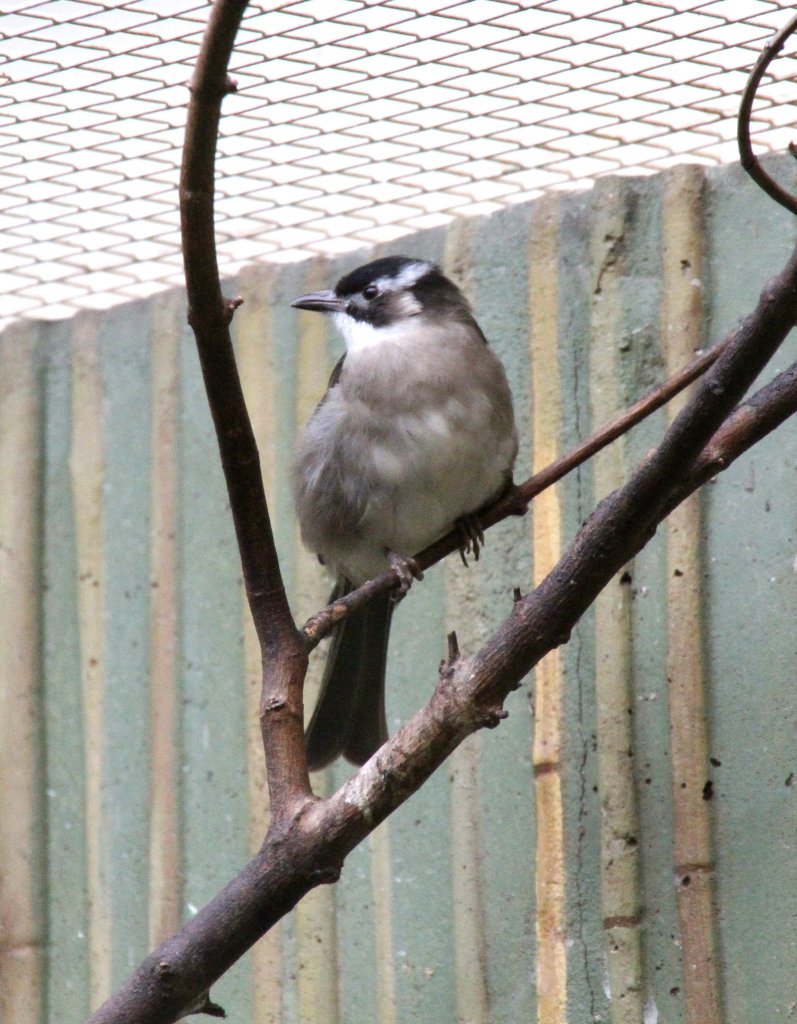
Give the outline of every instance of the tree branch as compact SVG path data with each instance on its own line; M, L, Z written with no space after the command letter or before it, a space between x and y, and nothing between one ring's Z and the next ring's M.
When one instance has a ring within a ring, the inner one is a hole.
M501 699L507 679L518 681L553 647L566 642L573 626L614 574L647 543L670 510L699 484L685 486L702 452L794 324L797 317L797 247L783 272L766 285L755 310L725 344L724 351L713 368L704 377L657 447L635 472L627 484L602 500L555 568L534 591L515 604L512 614L475 657L475 671L493 678L477 690L485 700Z
M171 1024L185 1006L229 968L253 943L315 885L336 880L347 853L414 792L465 737L480 727L497 725L503 715L503 700L546 653L567 640L572 627L617 570L643 547L665 515L684 497L794 411L797 404L797 366L791 367L736 410L723 428L722 420L786 335L797 311L797 252L782 274L767 286L755 311L725 343L722 355L653 452L625 485L602 501L548 577L532 593L514 602L509 616L480 651L464 660L454 650L428 703L409 720L376 755L327 801L305 802L279 830L272 829L258 854L242 872L175 936L150 955L111 1001L91 1018L91 1024L131 1024L144 1018L151 1024Z
M480 525L486 530L507 518L524 511L533 499L668 402L707 371L733 341L738 332L733 332L707 352L703 353L663 383L652 388L650 392L579 444L521 484L512 492L500 498L480 515ZM302 628L309 649L315 647L341 620L379 594L395 588L399 584L395 571L389 570L327 606L309 618ZM462 538L457 530L453 530L414 557L422 571L427 569L458 549Z
M673 495L670 511L690 493L720 473L743 454L797 412L797 362L795 362L735 409L733 413L723 424L697 459L681 490Z
M228 328L239 300L225 301L222 296L217 265L213 221L213 192L215 153L222 99L235 88L226 74L235 35L246 6L245 0L220 0L213 7L192 84L180 185L182 231L190 323L194 331L208 400L214 422L241 560L246 591L262 653L263 677L261 708L261 728L267 763L272 821L289 818L302 802L312 798L304 751L302 690L307 661L305 645L293 622L280 570L262 480L258 451L244 399Z
M574 624L618 569L642 548L663 518L684 497L794 411L797 404L797 368L790 368L740 406L739 401L793 324L797 307L797 250L782 273L766 287L754 312L722 345L718 357L659 444L624 486L602 500L554 569L532 593L516 598L506 619L479 652L463 658L453 637L432 698L342 788L326 801L312 798L304 756L301 689L310 643L292 622L276 557L254 438L245 408L229 335L229 323L235 304L223 301L219 285L212 229L213 152L222 96L231 89L225 71L244 0L217 0L204 42L192 89L181 190L190 314L218 439L242 561L247 592L263 654L262 730L268 765L273 819L263 846L249 864L177 934L157 948L91 1019L91 1024L170 1024L189 1011L218 1011L207 995L210 985L313 887L336 879L347 854L422 784L468 734L501 721L504 699L547 652L566 641ZM511 495L488 513L498 516L518 509ZM392 586L391 573L360 588ZM526 500L539 484L537 477L522 488ZM434 558L437 544L423 554Z
M737 141L742 166L753 179L770 197L793 213L797 213L797 198L781 187L764 169L753 151L750 135L750 123L753 105L760 83L770 64L778 55L789 38L797 28L797 16L795 16L766 43L750 75L741 100L737 123ZM789 147L792 155L796 155L793 142Z

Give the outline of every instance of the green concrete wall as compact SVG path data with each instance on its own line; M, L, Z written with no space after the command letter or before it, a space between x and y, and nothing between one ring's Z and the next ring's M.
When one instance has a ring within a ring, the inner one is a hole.
M217 986L213 997L241 1024L444 1024L588 1024L773 1024L797 1013L797 578L795 571L797 424L787 424L689 503L604 593L565 647L549 657L508 702L509 720L467 742L420 792L349 858L339 885L316 891ZM0 1024L69 1024L83 1020L149 950L221 887L262 839L267 813L257 721L258 662L215 445L180 292L60 323L21 323L0 338ZM794 224L733 167L706 172L684 167L657 177L602 180L591 193L558 196L407 238L383 250L437 259L461 283L510 375L522 437L518 478L538 469L739 321L794 244ZM389 722L394 729L432 692L448 629L456 627L462 649L470 652L509 611L514 586L527 590L545 572L599 498L644 457L668 421L664 410L536 502L532 515L491 530L483 560L466 572L453 558L427 575L397 612L389 670ZM372 254L363 250L335 261L249 268L225 289L246 299L234 321L237 351L258 439L277 541L295 613L301 621L322 603L329 583L299 543L287 482L292 439L320 396L342 345L320 318L290 309L292 296L327 285ZM349 769L339 765L315 780L321 793L341 783ZM793 339L775 361L780 368L797 356ZM317 687L322 655L315 656L308 686Z

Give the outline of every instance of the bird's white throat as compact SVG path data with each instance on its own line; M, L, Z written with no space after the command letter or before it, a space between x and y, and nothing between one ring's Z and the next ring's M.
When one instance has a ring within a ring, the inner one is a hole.
M344 340L348 352L352 354L368 349L372 349L387 344L403 344L420 330L420 324L416 316L420 311L420 305L411 295L407 294L407 306L411 301L414 305L412 312L408 309L405 314L406 318L402 318L388 325L375 326L363 320L358 320L344 312L337 312L333 314L334 321Z

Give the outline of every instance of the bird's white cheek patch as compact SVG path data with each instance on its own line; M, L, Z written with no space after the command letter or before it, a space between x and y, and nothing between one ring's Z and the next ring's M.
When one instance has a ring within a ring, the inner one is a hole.
M403 291L396 294L393 298L393 313L399 318L409 318L420 314L422 310L421 304L410 291Z

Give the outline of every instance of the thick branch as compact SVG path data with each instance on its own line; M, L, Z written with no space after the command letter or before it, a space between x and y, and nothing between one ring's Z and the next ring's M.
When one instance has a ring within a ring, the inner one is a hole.
M549 650L567 640L570 629L614 573L645 544L667 513L683 498L797 408L797 365L790 368L738 408L723 427L722 421L793 323L797 298L797 259L793 256L783 274L766 288L756 311L729 340L722 356L666 434L662 443L625 486L599 504L555 569L534 592L515 602L507 619L481 650L469 658L448 660L431 700L329 800L304 804L291 820L273 827L256 858L177 935L151 954L109 1004L92 1017L91 1024L130 1024L145 1019L152 1024L171 1024L177 1013L232 965L261 935L315 885L336 879L345 856L379 823L414 792L470 732L499 722L505 697Z
M201 989L223 974L262 934L294 906L305 893L319 883L334 881L346 854L417 789L464 737L481 726L498 724L504 686L494 689L495 661L482 655L449 664L429 703L410 720L381 751L329 800L307 806L285 833L272 835L253 861L175 937L167 941L147 959L116 997L122 1009L114 1013L109 1003L91 1019L91 1024L134 1024L145 1019L151 1024L171 1024L176 1011ZM797 410L797 363L738 409L700 457L688 479L677 488L679 501ZM542 646L553 647L557 639L549 635ZM502 629L513 627L514 611ZM607 513L598 511L595 518L603 520Z
M258 855L194 919L150 955L119 990L91 1019L90 1024L170 1024L192 1007L203 1007L203 994L254 942L316 885L336 879L346 855L391 812L409 797L469 733L500 721L506 696L548 651L566 641L571 628L618 569L642 547L675 504L793 410L797 401L797 371L792 367L734 412L734 408L793 324L797 305L797 254L765 290L756 310L723 346L722 353L655 450L626 485L602 501L555 568L535 591L516 600L507 619L482 649L466 659L460 658L453 643L431 700L328 801L312 800L303 752L301 692L308 645L291 620L277 561L260 473L258 453L243 401L228 330L233 305L225 304L219 288L212 228L213 152L231 45L245 5L244 0L217 0L193 85L181 189L190 313L218 438L250 603L263 652L264 686L262 717L272 799L272 826ZM391 574L366 586L392 586Z

